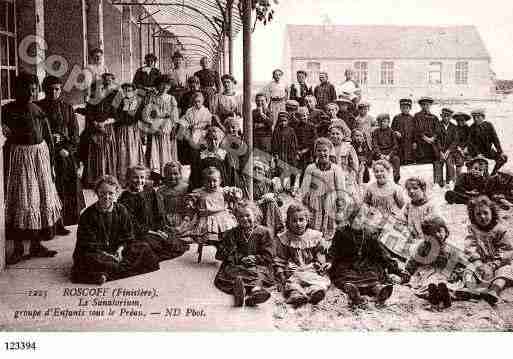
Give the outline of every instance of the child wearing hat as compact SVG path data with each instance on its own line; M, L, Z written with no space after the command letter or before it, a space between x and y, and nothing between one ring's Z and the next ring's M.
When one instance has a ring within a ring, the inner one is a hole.
M455 165L449 160L449 156L453 143L456 142L457 138L456 126L450 122L453 111L448 108L443 108L441 112L441 121L436 128L435 135L436 160L433 164L433 175L435 184L437 184L442 188L447 184L455 180ZM446 177L444 181L444 166L446 170Z
M377 116L378 128L372 132L372 149L374 152L374 160L385 160L391 163L393 168L393 174L394 182L398 183L400 179L400 159L398 155L399 149L398 142L393 130L390 127L390 115L384 113Z
M455 169L455 174L457 178L461 174L462 168L465 163L465 159L466 155L465 152L468 141L469 133L470 129L467 123L472 118L468 114L461 112L457 112L452 116L457 124L455 128L456 133L456 137L454 142L449 146L449 155L447 160Z
M501 144L493 124L485 120L485 113L484 109L476 109L471 112L474 122L470 129L469 141L468 145L469 149L469 153L471 156L475 156L479 154L483 155L485 158L495 160L495 165L491 174L494 175L507 161L507 157L503 152Z
M417 145L417 159L422 163L432 163L437 159L436 151L434 147L435 137L435 132L439 122L437 116L431 113L431 106L434 102L432 98L428 97L421 97L418 102L421 107L421 111L415 114L414 118L415 138L415 142Z
M401 113L397 115L393 118L391 127L398 138L399 146L399 156L403 165L413 163L416 161L415 150L416 152L415 129L415 125L413 116L410 113L412 106L412 99L404 98L399 101Z

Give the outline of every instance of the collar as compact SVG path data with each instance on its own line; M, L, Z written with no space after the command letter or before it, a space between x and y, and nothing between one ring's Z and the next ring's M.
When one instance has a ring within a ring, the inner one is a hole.
M288 230L278 235L278 238L283 245L288 246L293 248L302 249L312 248L318 246L322 239L322 233L316 230L311 229L307 229L305 233L301 235L297 235L293 233Z

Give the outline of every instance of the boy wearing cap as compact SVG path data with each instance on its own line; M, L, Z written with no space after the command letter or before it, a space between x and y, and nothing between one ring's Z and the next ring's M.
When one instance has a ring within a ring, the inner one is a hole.
M328 82L328 74L325 72L321 72L319 75L320 84L315 87L314 91L314 95L317 100L317 107L322 110L324 110L327 104L335 101L337 97L335 88L332 84Z
M422 109L420 112L416 113L414 117L415 135L415 142L417 145L417 159L422 163L434 163L437 157L436 151L434 147L435 137L435 133L439 120L436 115L435 115L430 112L430 108L434 101L429 97L421 97L418 102Z
M382 159L390 162L393 168L394 183L398 183L400 179L400 160L398 153L399 148L397 138L394 133L394 132L390 127L390 118L389 114L384 113L377 116L378 128L373 131L372 136L372 147L374 160L380 160Z
M399 101L401 114L394 116L391 127L398 139L399 145L399 156L401 160L401 164L407 164L414 163L416 160L415 152L416 150L414 117L410 113L412 106L412 100L406 98Z
M297 83L292 84L290 88L289 95L290 99L298 101L300 106L306 106L306 96L313 95L313 91L311 86L306 83L307 74L305 70L300 70L296 72Z
M450 145L449 150L449 155L448 160L455 168L455 173L457 178L461 174L462 168L465 163L465 152L468 141L470 131L470 127L466 124L472 118L468 114L461 112L457 112L452 116L457 124L455 128L456 134L456 138L454 142Z
M495 165L491 174L494 175L507 161L507 157L503 152L499 139L493 124L485 120L485 113L484 109L477 109L470 112L474 120L474 124L470 128L470 132L468 146L469 153L471 156L475 156L479 154L483 155L485 158L495 160Z
M433 174L434 182L442 188L447 184L455 179L455 166L449 159L449 155L451 150L451 146L457 141L457 129L455 125L450 122L453 111L448 108L443 108L441 112L441 121L438 125L435 132L435 142L434 144L436 151L435 155L437 156L433 164ZM446 180L444 180L444 164L446 168Z

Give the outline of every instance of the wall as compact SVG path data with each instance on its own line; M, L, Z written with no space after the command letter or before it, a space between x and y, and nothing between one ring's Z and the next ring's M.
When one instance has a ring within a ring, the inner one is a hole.
M104 0L103 2L104 28L104 59L109 71L115 75L118 82L122 82L122 71L121 56L122 43L121 30L122 12L108 1Z
M455 80L455 68L457 60L424 59L420 60L385 60L394 62L394 85L381 85L381 60L360 60L368 62L368 85L362 89L364 96L373 97L393 97L412 96L416 97L426 95L442 98L454 97L467 98L488 98L492 96L493 83L490 73L490 64L488 60L469 60L468 85L456 85ZM307 62L316 61L320 63L321 70L328 73L330 82L338 86L345 80L344 75L345 69L354 67L354 62L361 59L327 60L304 60L292 59L289 71L291 75L300 69L307 69ZM442 85L429 84L428 76L429 62L442 61ZM310 84L318 84L318 79L309 79Z
M64 57L68 65L68 71L61 77L66 81L74 66L83 67L85 55L84 52L84 33L82 7L82 0L67 0L66 2L60 1L45 1L45 38L48 48L45 56L58 55ZM64 93L65 99L75 104L80 103L83 99L82 92L75 88L72 91Z

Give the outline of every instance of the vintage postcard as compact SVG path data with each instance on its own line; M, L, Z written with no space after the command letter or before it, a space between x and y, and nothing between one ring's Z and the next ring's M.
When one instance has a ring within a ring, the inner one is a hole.
M0 172L0 331L144 332L411 331L511 331L513 327L513 206L512 137L513 92L511 3L506 1L476 2L461 1L229 0L0 0L0 99L1 103ZM31 342L5 342L5 351L31 350Z

